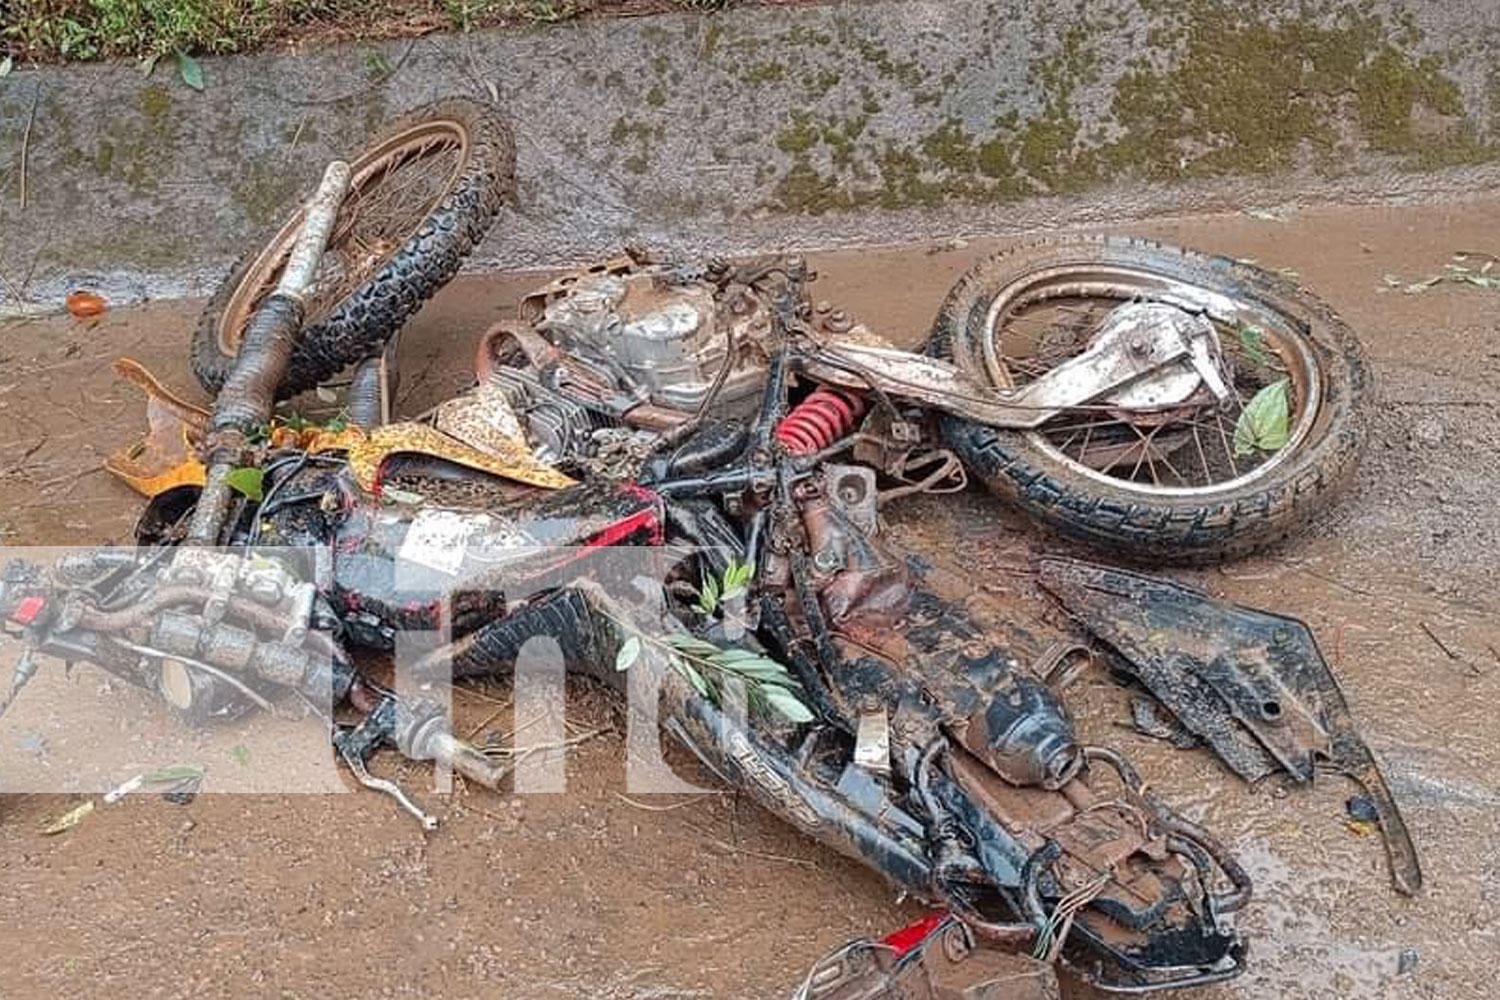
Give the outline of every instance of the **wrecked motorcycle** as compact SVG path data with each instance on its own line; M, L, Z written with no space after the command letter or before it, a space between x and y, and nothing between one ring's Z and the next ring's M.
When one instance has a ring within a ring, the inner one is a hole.
M638 673L630 643L667 651L656 671L662 727L724 778L792 824L949 911L961 950L993 945L1056 961L1106 989L1139 990L1221 980L1239 971L1243 945L1224 919L1249 898L1248 876L1214 837L1164 806L1115 750L1081 745L1059 696L1071 673L1060 654L1020 664L1022 636L967 609L948 575L891 551L880 537L875 470L778 446L792 412L793 338L784 338L747 426L706 419L628 435L609 462L602 439L574 482L496 429L518 418L492 386L524 369L503 370L499 330L484 339L481 385L437 408L427 423L342 432L316 448L266 442L255 457L266 483L259 501L208 507L195 487L160 492L141 521L142 551L98 550L52 568L10 567L0 608L39 653L100 663L199 719L232 713L292 692L329 695L356 716L335 732L334 746L363 783L392 795L431 828L436 821L399 788L368 773L368 755L388 745L415 759L436 759L493 788L507 768L453 737L437 704L399 697L357 670L350 647L390 651L402 631L447 628L453 639L411 668L419 678L429 662L454 679L507 673L528 641L551 637L571 669L619 689ZM930 973L940 951L932 945L893 956L892 946L844 951L813 969L805 996L876 996L865 985ZM643 620L602 579L601 553L625 545L690 551L690 560L664 578L661 613ZM793 287L778 279L756 286L772 316L794 316ZM325 576L311 580L266 553L326 552ZM221 548L181 545L211 508ZM472 474L502 451L495 442L508 440L507 483ZM217 419L244 401L239 380L222 392ZM256 335L246 356L266 359ZM708 580L720 600L704 603Z
M1099 548L1154 560L1206 560L1248 551L1285 535L1323 505L1354 469L1364 434L1366 371L1358 339L1326 305L1294 282L1253 265L1142 240L1110 237L1048 239L981 260L953 286L927 336L925 355L901 351L845 308L793 294L784 326L797 342L798 376L811 388L780 438L796 454L824 453L858 436L869 464L907 484L959 488L969 474L1040 521ZM521 321L502 346L523 351L531 363L504 388L525 408L548 413L545 442L556 462L579 462L598 428L661 429L693 413L746 416L768 379L773 322L750 287L757 279L747 267L662 260L639 254L562 276L523 303ZM450 98L412 113L376 138L353 162L351 186L318 278L307 294L309 320L277 389L282 397L323 383L347 365L381 355L406 318L449 277L511 193L514 143L491 107ZM276 281L301 215L295 214L232 273L204 313L192 347L195 372L209 391L220 389L255 309ZM800 286L814 277L799 259L758 263Z
M937 575L891 553L879 539L873 471L778 447L789 413L794 341L779 335L750 428L691 420L639 455L629 478L598 476L573 486L462 507L409 493L462 485L439 456L394 450L375 467L398 466L405 487L362 490L358 446L313 451L251 442L249 422L265 420L302 316L302 299L350 173L336 163L308 209L277 289L259 308L203 434L204 484L185 508L181 488L160 494L143 519L143 549L79 552L48 570L15 562L6 571L0 609L28 646L11 693L35 670L34 653L94 663L159 692L184 714L211 718L292 694L328 698L359 719L336 729L333 745L363 783L390 793L429 828L437 822L399 788L369 774L364 762L381 745L446 764L493 788L507 768L454 737L439 706L385 689L356 670L349 646L388 647L402 631L446 627L453 638L431 658L452 678L506 672L528 640L550 635L571 667L615 686L652 676L663 727L718 773L804 832L875 867L907 890L956 912L976 938L1061 962L1105 987L1136 990L1220 980L1238 973L1243 945L1222 920L1249 897L1249 880L1221 844L1134 786L1116 753L1082 745L1057 694L1012 657L995 630L944 593ZM595 567L600 553L627 544L690 550L683 571L666 574L656 618L642 618ZM757 287L769 315L794 323L801 286L776 279ZM235 471L255 466L265 479L258 502L227 487ZM322 575L268 554L290 549L327 555ZM535 462L530 478L559 487L562 474ZM660 653L630 662L631 641ZM464 529L444 535L432 523L457 519ZM1121 775L1112 789L1095 772L1101 767ZM729 634L728 597L741 599ZM680 585L702 581L689 605Z
M1250 483L1319 462L1329 432L1353 449L1353 393L1323 391L1327 364L1354 355L1312 350L1296 372L1281 352L1316 323L1235 335L1271 362L1257 384L1210 319L1180 287L1136 295L1080 322L1050 369L1002 390L880 343L841 312L810 300L806 265L794 258L695 266L635 256L562 278L522 304L522 323L492 328L481 341L476 386L415 423L380 425L388 403L360 410L362 426L307 433L275 422L273 404L309 351L306 327L326 299L323 245L337 245L352 171L333 169L274 257L275 289L255 292L212 414L185 405L148 381L156 436L111 467L156 495L140 522L139 549L83 552L49 568L12 563L0 585L0 613L27 645L7 699L36 671L35 654L95 663L161 695L189 719L225 717L297 693L339 707L333 746L362 783L392 795L430 829L437 821L398 786L370 774L366 761L381 746L442 763L492 788L507 767L455 737L439 704L397 694L358 668L354 650L390 650L403 631L442 631L449 639L411 669L442 679L507 674L529 641L550 637L571 669L618 689L645 682L661 727L721 777L788 822L949 912L898 940L844 950L812 970L801 996L852 998L923 984L931 996L981 996L933 984L934 966L988 945L1058 963L1105 989L1138 991L1218 981L1240 972L1245 946L1225 918L1249 899L1249 877L1220 842L1161 802L1117 751L1081 744L1060 695L1073 673L1063 652L1033 659L1019 631L968 609L946 573L892 551L879 531L880 503L914 492L953 489L998 436L1088 413L1089 488L1131 463L1151 479L1184 446L1203 451L1205 414L1252 389L1236 421L1216 425L1227 460L1248 435ZM1310 754L1342 749L1351 768L1360 765L1333 700L1300 711L1285 693ZM673 554L643 609L633 581L611 579L606 554L627 545ZM162 477L146 466L172 444L188 444L192 461ZM942 402L920 378L944 371L965 390ZM1213 537L1213 549L1247 542L1231 517ZM1129 630L1111 635L1095 634L1130 660ZM1278 384L1288 413L1254 401Z

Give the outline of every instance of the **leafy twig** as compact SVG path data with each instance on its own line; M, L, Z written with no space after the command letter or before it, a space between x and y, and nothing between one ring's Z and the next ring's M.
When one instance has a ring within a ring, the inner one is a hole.
M670 665L703 697L716 704L725 681L732 678L745 682L753 706L762 703L791 721L800 723L813 721L814 716L798 695L800 686L784 665L771 658L744 648L726 648L685 633L676 633L660 639L647 635L632 625L606 612L601 613L632 633L621 646L616 661L616 670L628 670L640 657L646 644L665 654Z

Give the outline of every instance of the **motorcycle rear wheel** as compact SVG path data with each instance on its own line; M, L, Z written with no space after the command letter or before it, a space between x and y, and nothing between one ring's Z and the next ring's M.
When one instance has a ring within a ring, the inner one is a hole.
M317 386L351 364L376 355L422 303L451 279L514 192L514 140L509 127L494 107L466 98L450 98L424 105L389 125L351 160L351 184L315 282L307 297L305 326L277 394L282 399ZM301 205L260 246L240 260L206 307L192 341L191 362L198 380L210 393L218 392L234 362L245 328L262 300L274 290L301 223Z
M1363 448L1370 386L1362 349L1354 334L1327 305L1286 278L1247 263L1130 237L1069 237L1018 246L979 263L955 285L938 313L926 349L986 383L1007 389L1039 374L1058 358L1021 360L1006 342L1018 317L1038 303L1057 311L1098 296L1105 302L1164 301L1207 316L1214 323L1237 384L1231 402L1158 415L1121 414L1101 406L1063 414L1033 431L1004 430L945 415L941 419L943 436L971 472L997 494L1061 533L1122 556L1146 561L1199 563L1245 554L1282 538L1303 523L1350 479ZM1259 389L1280 378L1287 381L1286 442L1273 452L1240 452L1236 417ZM1040 355L1070 335L1054 326L1028 335ZM1086 344L1086 334L1075 329L1061 356Z

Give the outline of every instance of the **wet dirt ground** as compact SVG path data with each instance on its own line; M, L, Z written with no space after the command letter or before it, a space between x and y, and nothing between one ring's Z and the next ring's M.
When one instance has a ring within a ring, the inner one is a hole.
M728 795L625 797L623 737L607 731L570 751L565 794L424 793L446 822L430 837L376 794L204 795L184 807L147 795L98 809L73 831L47 838L39 829L76 801L64 795L0 797L0 997L96 997L783 998L813 959L853 936L884 933L919 913L872 874L806 841L757 807ZM1258 893L1238 922L1251 941L1250 970L1238 981L1191 994L1209 998L1489 998L1500 944L1500 598L1494 589L1500 549L1500 293L1445 283L1416 296L1381 290L1386 274L1411 282L1439 272L1454 251L1500 251L1500 201L1443 208L1309 209L1282 221L1239 216L1150 222L1132 230L1297 271L1303 283L1329 300L1365 339L1381 398L1367 456L1352 492L1308 530L1270 553L1211 570L1175 573L1216 593L1304 617L1313 627L1396 791L1423 857L1428 887L1413 900L1389 889L1379 841L1345 822L1350 785L1330 774L1313 790L1239 784L1204 751L1178 751L1128 731L1125 696L1101 675L1080 683L1072 699L1086 738L1123 747L1160 795L1220 835L1251 867ZM55 317L0 328L0 526L9 545L126 540L139 505L99 464L143 427L138 394L113 383L109 362L129 354L184 391L193 386L183 360L196 302L113 311L90 323ZM1030 558L1059 544L977 492L892 514L890 532L967 569L978 599L1030 620L1048 615L1026 571ZM825 294L892 335L918 340L948 285L990 244L979 243L816 256ZM104 685L98 672L49 668L0 724L0 781L66 750L56 708L71 703L72 740L113 748L125 710L168 732L172 723L141 695ZM412 322L402 346L403 411L413 413L461 385L477 332L509 311L531 279L464 278L446 290ZM262 766L255 723L244 723L229 755L222 737L174 736L210 770ZM510 729L503 686L459 696L461 718ZM580 732L611 725L616 716L597 692L580 692L568 709ZM120 779L130 776L131 746L119 745ZM705 785L713 779L679 761L683 776ZM402 772L420 789L420 768Z

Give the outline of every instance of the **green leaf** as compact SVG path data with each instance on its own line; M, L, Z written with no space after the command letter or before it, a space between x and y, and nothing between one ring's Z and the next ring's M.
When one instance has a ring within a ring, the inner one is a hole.
M1266 349L1263 330L1257 326L1241 323L1237 331L1239 342L1253 362L1261 366L1270 367L1274 361Z
M794 723L805 723L813 721L814 716L810 709L794 694L784 688L773 686L761 687L761 691L769 705L777 712Z
M635 636L630 636L622 645L617 655L615 666L616 671L624 671L634 664L641 654L642 650L641 640Z
M750 661L763 660L762 656L750 650L735 647L721 650L712 657L715 662L726 667L735 664Z
M242 744L238 744L232 748L231 753L238 765L242 767L247 767L249 763L249 750Z
M1282 379L1259 390L1244 408L1236 424L1234 434L1234 452L1236 457L1244 457L1259 451L1274 453L1286 445L1289 432L1289 380Z
M707 683L697 669L689 662L681 658L673 657L673 666L685 677L702 698L711 698Z
M724 573L723 592L722 596L726 597L735 595L746 590L754 574L754 566L748 563L741 563L731 560Z
M176 765L159 768L148 773L143 776L143 781L150 784L173 783L195 778L201 778L204 772L199 768L188 765Z
M260 469L255 467L240 467L231 471L226 478L226 485L253 501L260 501L263 497L264 472Z
M203 73L201 66L193 57L183 52L176 52L176 60L179 73L184 83L195 90L202 91L205 85Z
M13 57L6 55L3 60L0 60L0 78L4 78L10 74L14 66Z
M721 652L720 648L712 643L684 633L674 633L664 637L662 641L674 649L688 655L703 657L711 657Z
M734 672L763 684L772 684L793 689L800 690L801 685L782 667L769 661L763 661L759 663L737 667Z
M780 683L792 680L783 664L763 656L752 654L732 659L728 657L729 652L746 652L737 650L731 651L710 658L710 662L721 669L755 679Z
M348 425L347 419L342 415L338 415L328 421L324 426L327 431L333 433L341 433L347 429Z
M711 615L717 609L720 595L720 589L718 581L713 576L705 575L702 581L697 608L702 614Z

